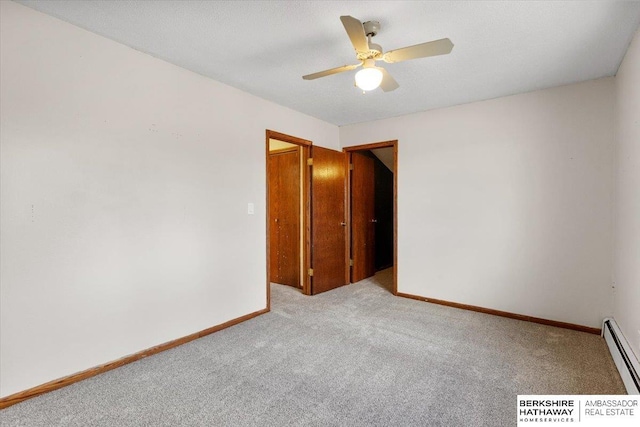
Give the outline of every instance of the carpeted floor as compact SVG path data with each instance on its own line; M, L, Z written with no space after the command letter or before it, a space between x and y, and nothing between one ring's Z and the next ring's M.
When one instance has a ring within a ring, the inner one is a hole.
M392 296L388 290L392 270L387 270L365 281L309 298L293 288L272 284L272 312L187 344L0 411L1 426L241 426L248 425L271 426L303 425L322 426L510 426L516 423L516 394L625 394L624 388L602 339L594 335L461 310Z

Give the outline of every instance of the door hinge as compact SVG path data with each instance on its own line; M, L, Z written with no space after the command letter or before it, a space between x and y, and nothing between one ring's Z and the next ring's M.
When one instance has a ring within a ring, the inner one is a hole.
M354 170L354 166L353 163L350 163L349 166L349 170Z
M349 264L351 266L355 265L354 264L353 259L350 259Z
M313 268L309 268L308 270L308 274L309 276L313 276Z
M313 164L313 158L308 158L307 160L307 164L308 166L312 166Z

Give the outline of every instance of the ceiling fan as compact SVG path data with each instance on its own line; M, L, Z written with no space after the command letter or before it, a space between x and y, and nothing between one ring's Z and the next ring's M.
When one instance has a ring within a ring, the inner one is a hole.
M355 69L361 66L364 68L355 75L355 85L364 91L372 90L380 87L385 93L396 89L400 86L395 80L384 68L375 66L375 62L379 60L389 63L393 63L420 58L441 55L450 53L454 44L447 38L419 44L394 50L384 53L380 45L372 43L371 39L379 32L380 24L376 21L369 21L362 23L356 18L349 16L341 16L340 18L355 50L357 59L361 60L359 64L347 65L303 76L303 80L311 80Z

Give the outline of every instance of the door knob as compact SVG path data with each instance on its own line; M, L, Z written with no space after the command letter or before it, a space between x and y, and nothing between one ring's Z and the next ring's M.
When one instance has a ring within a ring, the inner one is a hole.
M373 223L377 223L378 222L377 219L372 219L371 222Z
M340 225L343 226L343 227L347 225L346 222L341 222Z

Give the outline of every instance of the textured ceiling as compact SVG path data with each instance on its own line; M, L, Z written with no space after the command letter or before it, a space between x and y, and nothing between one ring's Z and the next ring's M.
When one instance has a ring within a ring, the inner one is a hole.
M545 2L523 1L500 2L306 1L75 1L17 1L23 4L172 63L282 105L338 125L363 122L614 75L640 21L640 2ZM303 81L301 75L356 62L354 51L339 19L340 15L351 15L363 21L378 20L382 27L374 41L387 50L447 37L456 45L450 55L382 65L399 81L400 89L387 93L378 90L364 94L353 85L354 71L310 81Z

